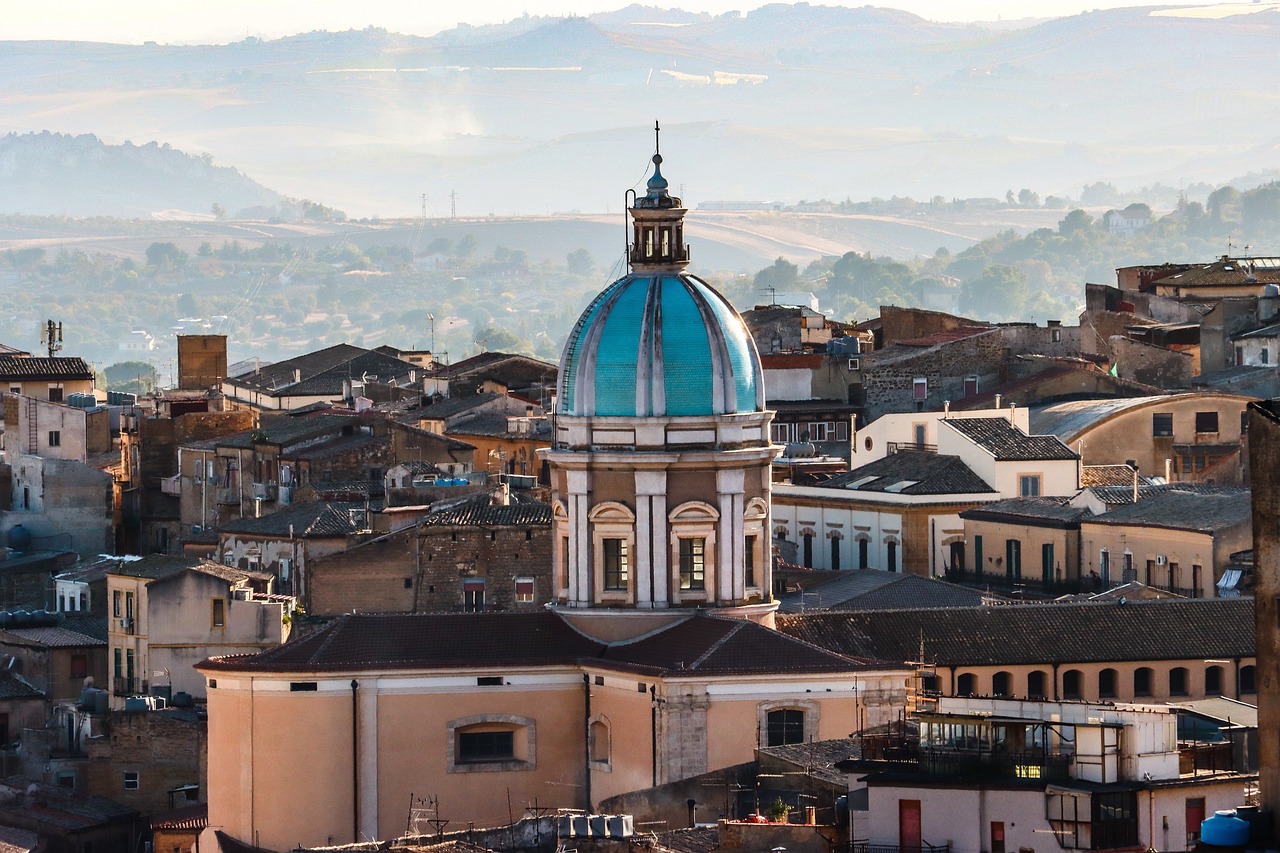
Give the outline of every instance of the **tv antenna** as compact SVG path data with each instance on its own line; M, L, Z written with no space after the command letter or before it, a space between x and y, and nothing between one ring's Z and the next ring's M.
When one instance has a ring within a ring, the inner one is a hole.
M46 321L41 333L41 343L47 345L48 357L53 358L57 352L63 349L62 343L63 337L62 323L50 319Z

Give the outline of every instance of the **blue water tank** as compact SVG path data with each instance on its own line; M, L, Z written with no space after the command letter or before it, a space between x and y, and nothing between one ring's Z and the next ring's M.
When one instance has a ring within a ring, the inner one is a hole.
M20 552L26 551L29 547L31 543L31 534L23 525L19 524L11 528L8 532L6 538L6 542L9 547Z
M1248 844L1250 828L1248 823L1236 816L1235 810L1219 810L1211 817L1203 821L1201 825L1201 841L1206 844L1223 847L1240 847Z

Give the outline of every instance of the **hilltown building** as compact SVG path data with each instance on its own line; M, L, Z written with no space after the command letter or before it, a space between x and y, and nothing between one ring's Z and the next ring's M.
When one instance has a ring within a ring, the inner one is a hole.
M545 454L552 495L551 605L534 612L341 617L323 629L260 655L215 658L200 664L209 696L209 827L201 845L218 845L214 831L274 849L398 836L405 828L405 803L438 792L451 820L489 826L509 820L506 790L513 804L588 809L608 797L751 760L757 747L845 735L899 717L905 705L908 667L875 665L794 640L770 629L778 603L771 596L770 466L776 450L770 439L759 356L737 311L708 284L688 274L682 203L670 194L657 157L646 191L631 208L630 272L597 295L572 330L559 367L556 431Z

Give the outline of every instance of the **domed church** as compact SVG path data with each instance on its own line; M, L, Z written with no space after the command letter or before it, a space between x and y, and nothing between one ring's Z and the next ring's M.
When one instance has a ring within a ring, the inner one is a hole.
M602 291L582 314L570 335L560 363L554 444L545 454L551 471L555 516L556 606L588 633L594 633L588 613L619 625L619 611L661 613L692 606L772 624L769 524L770 466L777 450L769 441L771 413L765 410L762 370L755 344L735 308L709 284L684 271L690 262L683 221L686 211L661 172L662 156L656 152L646 193L630 204L629 273Z
M539 612L349 614L262 654L210 658L196 667L208 682L208 827L200 842L212 851L229 839L277 850L395 838L406 829L406 803L438 797L438 817L455 826L499 826L528 807L595 810L610 799L751 761L757 748L836 738L898 718L904 711L909 668L848 658L771 630L769 514L771 447L758 353L736 310L708 284L688 274L682 203L670 193L657 154L646 191L630 205L629 271L588 305L569 337L561 362L553 446L544 453L551 472L556 529L554 603Z

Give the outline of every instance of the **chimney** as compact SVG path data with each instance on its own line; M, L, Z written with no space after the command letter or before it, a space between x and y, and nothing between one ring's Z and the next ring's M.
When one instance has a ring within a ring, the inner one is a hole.
M293 381L295 384L301 382L301 368L295 368Z
M1166 483L1172 482L1171 481L1172 458L1165 458L1165 479Z
M1015 410L1017 407L1016 402L1011 402L1009 405L1009 422L1011 426L1015 425Z
M950 406L951 400L944 400L944 419L948 417L950 412Z
M534 409L534 405L526 405L525 417L529 418L533 418Z
M1137 467L1133 467L1133 503L1136 504L1139 499L1139 473Z
M996 393L994 399L994 406L997 410L1001 408L1002 402L1002 394Z

